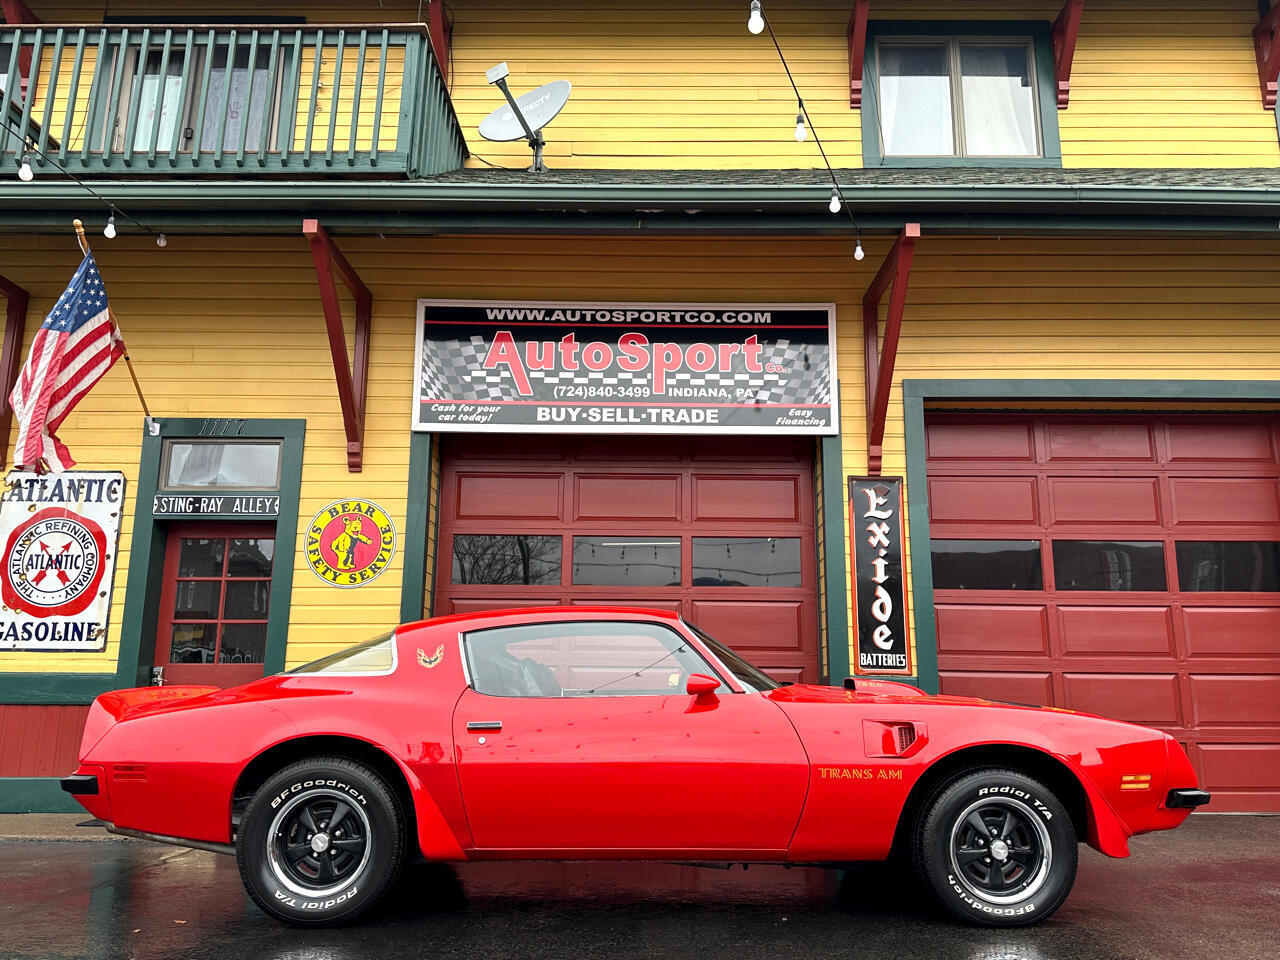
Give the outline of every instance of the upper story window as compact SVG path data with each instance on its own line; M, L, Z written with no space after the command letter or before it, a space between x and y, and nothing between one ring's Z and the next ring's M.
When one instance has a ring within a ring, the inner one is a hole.
M1047 24L972 23L876 23L869 37L864 82L871 95L863 99L864 162L869 166L1024 165L1060 165L1060 155L1051 63L1048 58Z

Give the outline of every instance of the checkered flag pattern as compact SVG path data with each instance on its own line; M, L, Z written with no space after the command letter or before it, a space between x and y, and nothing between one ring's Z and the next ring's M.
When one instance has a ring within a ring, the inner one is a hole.
M556 386L652 387L652 369L634 372L621 369L616 362L602 371L591 371L580 365L578 370L528 370L534 397L522 397L506 364L485 371L482 362L490 344L479 334L466 339L430 339L425 346L421 376L423 399L470 402L492 402L508 400L556 400ZM828 347L824 344L796 344L785 338L762 346L760 360L764 371L776 364L784 373L748 372L742 352L734 353L729 371L695 372L684 370L666 374L668 388L698 388L698 394L689 396L667 394L651 398L656 402L685 400L707 402L779 404L829 404L831 400ZM605 395L580 398L605 402L612 398ZM616 399L637 399L632 393Z

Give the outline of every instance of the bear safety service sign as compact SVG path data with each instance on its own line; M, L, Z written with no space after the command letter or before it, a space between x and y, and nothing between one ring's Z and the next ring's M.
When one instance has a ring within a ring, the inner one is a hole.
M15 471L8 474L0 501L0 546L3 550L0 583L3 607L0 611L0 650L101 651L105 646L125 485L123 473L75 471L44 475Z

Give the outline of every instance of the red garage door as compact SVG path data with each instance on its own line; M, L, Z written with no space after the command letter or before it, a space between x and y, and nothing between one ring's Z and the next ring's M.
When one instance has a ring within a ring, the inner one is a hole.
M937 414L927 424L928 482L940 672L943 692L1061 706L1151 725L1171 732L1184 743L1218 810L1280 810L1280 466L1276 417L980 417Z
M444 439L435 610L438 614L538 604L626 604L675 610L735 648L780 680L817 681L819 674L817 632L812 440L652 437L457 436Z

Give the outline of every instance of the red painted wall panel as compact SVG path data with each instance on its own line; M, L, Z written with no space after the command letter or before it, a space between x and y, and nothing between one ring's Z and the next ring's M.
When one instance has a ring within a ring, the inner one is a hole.
M1101 523L1105 522L1155 524L1160 522L1157 483L1154 478L1101 478L1093 479L1055 478L1049 481L1052 523Z
M693 521L721 520L732 521L740 520L753 521L765 520L794 521L800 517L800 493L797 479L792 477L739 476L735 477L695 475L693 479Z
M936 608L939 653L1016 653L1047 654L1049 650L1047 613L1045 606L953 605L939 603Z
M1174 477L1171 481L1175 522L1179 524L1200 524L1221 525L1233 523L1280 523L1280 481L1270 478L1217 478L1207 479Z
M1034 456L1031 429L1027 423L930 423L926 429L927 455L932 460L956 459L973 460L986 458L1001 461L1032 460Z
M1105 421L1086 421L1082 422L1051 422L1046 425L1048 459L1052 461L1081 460L1095 461L1106 460L1154 461L1154 447L1150 426L1144 423Z
M646 475L633 476L619 475L588 475L577 475L576 482L574 516L578 519L653 519L678 521L680 514L680 478L676 476Z
M1189 677L1194 704L1194 717L1197 724L1220 724L1280 726L1280 675L1225 675L1211 676L1194 674Z
M1087 606L1085 607L1059 607L1064 654L1073 655L1103 656L1144 655L1172 656L1175 652L1171 613L1168 607L1155 608Z
M62 777L74 771L78 758L78 747L90 705L0 705L0 777Z
M1217 421L1213 422L1169 423L1168 438L1171 461L1199 460L1204 461L1248 461L1275 462L1276 456L1273 440L1273 428L1265 423L1255 422L1231 424Z
M802 650L804 604L799 601L781 601L767 602L720 600L693 600L693 621L713 637L722 638L733 638L731 645L749 658L758 652L794 651L798 653Z
M947 478L929 480L930 520L937 522L960 521L996 524L1005 523L1035 523L1038 516L1035 479L1026 478L1006 479L958 479Z
M1255 655L1280 657L1280 608L1274 607L1213 607L1184 608L1182 612L1188 650L1191 657L1224 656L1238 657Z
M1048 705L1052 703L1051 678L1049 673L1029 672L975 672L947 671L940 674L940 689L943 694L999 699L1035 705Z
M462 518L532 518L537 519L558 518L561 513L561 475L526 474L460 474L457 478L457 517Z
M1065 673L1063 677L1066 694L1066 708L1137 723L1176 726L1180 720L1177 677L1173 675L1103 674Z

